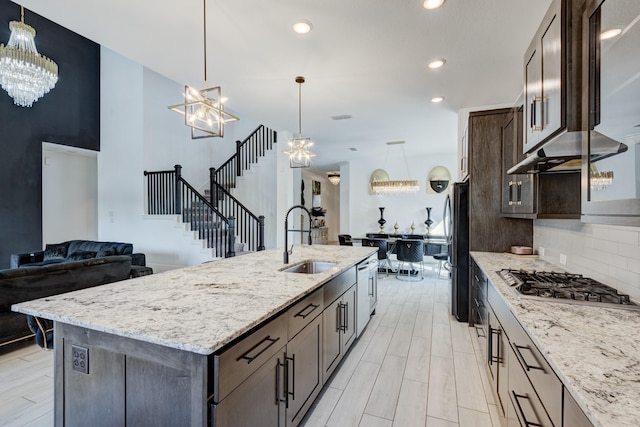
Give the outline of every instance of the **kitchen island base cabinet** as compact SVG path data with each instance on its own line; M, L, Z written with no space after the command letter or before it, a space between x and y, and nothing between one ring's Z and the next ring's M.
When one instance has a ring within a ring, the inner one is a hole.
M356 335L356 315L355 311L356 293L357 293L355 284L345 292L340 298L329 305L323 314L323 383L327 383L326 382L340 362L355 339Z
M62 323L55 322L55 333L54 418L56 426L90 426L139 425L168 426L183 425L203 426L207 424L207 382L208 356L170 348ZM86 350L85 364L89 368L84 372L78 371L79 359L78 351Z

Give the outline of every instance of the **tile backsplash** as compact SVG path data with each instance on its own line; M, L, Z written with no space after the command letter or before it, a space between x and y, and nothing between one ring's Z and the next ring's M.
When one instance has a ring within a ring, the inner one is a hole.
M534 248L540 252L544 247L544 254L540 254L541 258L558 266L570 272L582 274L614 287L622 293L629 294L635 303L640 303L640 227L629 227L582 223L578 220L535 220L534 225ZM567 261L564 266L562 261Z

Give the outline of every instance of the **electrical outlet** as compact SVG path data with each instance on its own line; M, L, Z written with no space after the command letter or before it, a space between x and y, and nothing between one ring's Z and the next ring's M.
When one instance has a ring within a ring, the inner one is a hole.
M567 264L567 256L564 254L560 254L559 258L560 264L566 266Z
M88 348L75 345L72 345L72 369L85 374L89 374L89 350Z
M545 254L545 248L541 246L540 246L538 250L539 256L544 256Z

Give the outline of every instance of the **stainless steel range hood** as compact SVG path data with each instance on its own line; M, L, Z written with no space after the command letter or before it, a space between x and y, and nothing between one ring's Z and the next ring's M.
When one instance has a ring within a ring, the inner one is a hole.
M579 131L569 132L565 131L546 143L540 148L529 154L527 158L508 170L507 174L524 174L558 171L577 170L581 169L582 147L582 142L585 132ZM591 131L591 163L627 151L627 145L610 138L596 131Z

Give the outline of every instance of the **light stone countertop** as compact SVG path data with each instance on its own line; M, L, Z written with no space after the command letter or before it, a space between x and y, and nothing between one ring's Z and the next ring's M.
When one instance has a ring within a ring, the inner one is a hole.
M283 267L283 249L273 249L113 283L12 305L12 310L64 323L200 354L212 354L223 346L321 286L335 276L376 252L378 248L327 245L295 246L288 267L303 260L332 261L338 264L323 273L313 274L288 273L280 271Z
M504 268L546 271L564 271L556 266L541 260L498 253L471 252L473 258L506 300L510 308L581 408L596 427L607 427L640 426L640 343L638 332L640 325L640 311L633 310L540 301L518 297L496 272Z

